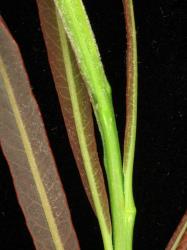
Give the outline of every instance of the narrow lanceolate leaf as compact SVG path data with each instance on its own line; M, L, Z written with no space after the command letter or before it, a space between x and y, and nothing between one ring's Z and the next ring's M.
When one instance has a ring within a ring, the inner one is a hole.
M133 5L133 0L123 0L125 14L125 18L127 39L126 71L127 78L126 87L126 125L125 129L124 152L123 166L124 174L124 186L125 198L126 236L126 240L128 240L129 248L126 249L131 249L132 245L133 230L136 211L134 203L133 194L133 185L132 181L133 177L133 168L134 158L135 144L136 134L137 112L137 54L136 33L134 16Z
M106 249L112 249L111 225L109 212L109 208L103 175L98 156L95 139L91 107L89 97L72 49L70 44L64 31L62 21L54 4L54 0L37 0L38 5L42 29L44 36L48 53L49 60L61 106L62 111L70 142L85 190L98 219L105 244L108 248Z
M37 250L78 250L79 246L72 224L69 210L67 204L66 198L59 178L51 151L49 147L42 120L37 104L31 92L27 75L26 75L20 53L15 42L9 33L1 17L0 22L0 142L5 156L8 162L19 202L25 216L26 222L34 241Z
M186 250L187 248L187 211L186 211L179 224L171 239L168 244L166 248L166 250Z

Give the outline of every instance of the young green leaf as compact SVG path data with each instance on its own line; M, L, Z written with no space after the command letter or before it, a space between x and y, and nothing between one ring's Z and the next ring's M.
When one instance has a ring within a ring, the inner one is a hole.
M37 250L78 250L79 246L76 235L73 228L70 214L63 188L58 175L53 157L49 146L41 116L36 102L33 96L29 85L29 81L24 68L20 53L16 44L4 24L2 17L0 20L0 143L5 156L9 164L17 195L19 202L25 216L26 222L33 238Z
M42 29L44 36L48 53L49 61L52 71L56 87L60 102L63 115L69 138L74 155L82 180L86 192L98 219L106 249L112 249L112 238L110 217L109 212L109 208L103 175L98 156L97 151L93 125L92 112L89 98L84 81L80 73L75 56L64 30L62 21L54 4L53 0L37 0L38 5Z
M126 249L132 249L133 233L134 224L136 209L134 204L132 184L133 174L133 168L135 145L136 133L137 111L137 56L136 33L134 15L133 4L132 0L123 0L125 14L125 18L127 39L127 45L126 68L127 81L126 86L126 123L125 132L123 164L124 177L125 211L125 226L126 224L125 233L126 231L125 237L127 244Z

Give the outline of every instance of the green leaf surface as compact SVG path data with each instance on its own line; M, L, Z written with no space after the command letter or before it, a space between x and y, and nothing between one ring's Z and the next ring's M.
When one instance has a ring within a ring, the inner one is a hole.
M42 119L36 102L32 94L29 82L18 47L4 24L2 18L0 18L0 143L4 154L8 162L16 191L19 203L23 211L27 225L32 237L37 250L79 250L79 245L71 220L70 212L67 203L66 197L61 183L46 135Z
M37 0L42 29L48 53L48 56L54 79L66 127L71 145L82 180L86 192L98 219L103 237L105 246L107 245L107 249L112 249L112 235L109 208L103 175L98 156L96 145L90 101L84 81L82 77L73 51L64 30L62 22L53 0Z

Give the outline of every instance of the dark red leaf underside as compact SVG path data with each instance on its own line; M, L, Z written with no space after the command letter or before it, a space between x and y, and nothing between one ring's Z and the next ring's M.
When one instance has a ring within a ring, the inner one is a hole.
M179 224L177 228L169 242L166 248L166 250L172 250L170 249L177 250L187 250L187 211L186 211ZM180 240L178 242L176 246L176 248L173 248L176 242L176 241L180 234L181 234ZM184 229L185 226L185 231ZM181 233L182 231L182 235Z
M137 102L137 79L135 78L137 73L136 58L137 55L134 49L136 45L134 40L133 39L133 35L134 30L133 25L133 20L131 10L132 12L132 7L129 5L131 4L129 0L123 0L124 11L125 17L127 43L126 58L126 119L125 130L124 151L124 165L125 171L128 166L128 162L130 157L130 147L134 146L135 141L133 137L134 136L135 136L134 128L136 127L136 122Z
M95 210L92 197L89 186L87 177L84 169L84 165L83 160L80 149L72 107L71 99L70 97L63 59L63 54L60 42L56 15L55 8L53 1L49 0L37 0L42 29L48 53L48 56L60 103L71 146L78 168L82 181L83 185L93 209ZM95 179L97 184L97 188L103 208L103 209L108 226L111 227L110 223L110 219L108 201L106 192L105 187L103 175L98 156L95 138L91 106L87 91L82 78L79 71L73 51L71 49L71 58L74 65L74 72L76 76L77 82L77 94L79 102L79 106L81 113L87 144L88 149L91 157L91 163L93 167L95 175Z
M73 228L69 209L67 203L65 194L59 177L57 172L55 163L49 146L40 112L37 104L32 94L27 74L26 74L21 56L18 48L1 18L0 21L0 61L1 65L0 70L0 144L4 154L8 162L16 191L17 197L24 214L26 222L37 250L78 250L79 246L76 235Z

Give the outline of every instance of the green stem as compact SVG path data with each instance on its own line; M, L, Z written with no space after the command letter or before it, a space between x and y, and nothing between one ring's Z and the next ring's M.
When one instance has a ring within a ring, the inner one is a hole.
M111 211L112 215L113 237L114 250L123 250L125 245L124 238L125 240L125 219L124 215L125 207L123 187L122 165L119 144L116 126L113 108L111 97L109 97L107 101L107 105L100 105L98 101L98 111L95 112L97 119L99 122L99 126L102 137L104 152L104 158L109 190L110 195Z

